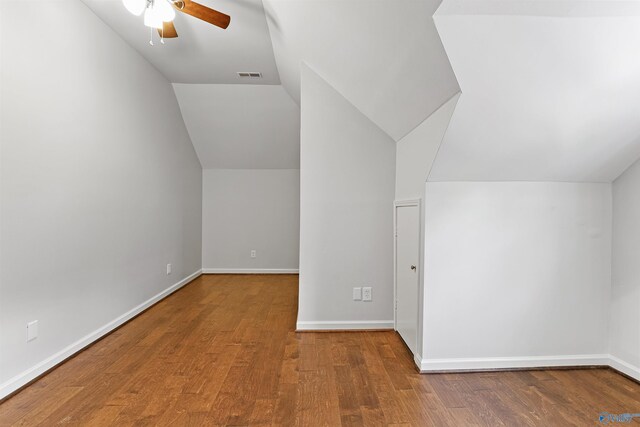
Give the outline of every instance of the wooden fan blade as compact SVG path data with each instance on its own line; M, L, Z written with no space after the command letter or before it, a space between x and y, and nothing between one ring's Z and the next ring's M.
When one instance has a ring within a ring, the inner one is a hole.
M168 38L177 38L178 36L177 32L173 23L174 22L163 22L163 29L158 29L158 32L161 37Z
M229 26L231 20L230 16L190 0L184 0L174 3L177 9L187 14L202 20L219 27L225 29Z

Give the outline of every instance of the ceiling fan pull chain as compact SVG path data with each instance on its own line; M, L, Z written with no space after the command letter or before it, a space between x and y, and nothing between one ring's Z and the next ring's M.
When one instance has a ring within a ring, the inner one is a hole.
M160 39L161 44L165 44L164 39L164 24L163 22L163 26L161 30L161 41Z
M153 28L150 27L150 39L149 43L152 47L154 45L153 42Z

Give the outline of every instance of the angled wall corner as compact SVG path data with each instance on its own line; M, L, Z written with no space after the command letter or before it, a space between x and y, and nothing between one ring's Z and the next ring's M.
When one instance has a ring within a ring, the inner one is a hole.
M631 2L596 2L582 3L550 2L528 2L445 0L433 18L464 96L460 99L429 181L508 181L611 182L640 156L640 123L635 112L640 110L640 81L636 77L640 72L640 61L635 53L640 42L639 7ZM623 14L616 15L619 8L625 9Z
M438 153L461 94L457 93L447 101L438 109L408 134L398 141L396 145L396 177L395 196L396 200L416 198L422 197L424 192L424 185L434 164L437 160Z
M203 168L202 266L205 272L249 272L298 271L299 220L300 109L281 85L203 84L174 84L173 86L188 130ZM257 251L256 256L251 256L252 251Z
M186 125L199 158L204 169L297 169L299 165L299 144L300 110L282 86L278 85L202 84L179 84L174 83L173 87Z
M393 326L393 287L392 232L395 168L395 142L304 63L302 69L301 126L301 160L300 181L301 197L300 220L300 276L298 329L329 329L338 324L343 328L359 329L377 325ZM357 286L371 286L373 290L373 302L352 301L352 288Z
M300 64L304 62L315 70L355 107L397 142L460 90L433 21L432 16L439 4L440 0L385 0L367 3L365 20L361 2L316 0L292 1L264 0L274 53L282 84L294 99L300 99Z

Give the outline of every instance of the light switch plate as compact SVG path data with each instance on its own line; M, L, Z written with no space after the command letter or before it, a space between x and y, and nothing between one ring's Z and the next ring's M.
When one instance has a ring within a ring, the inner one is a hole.
M360 287L354 287L353 290L353 299L354 301L358 301L362 300L362 288Z

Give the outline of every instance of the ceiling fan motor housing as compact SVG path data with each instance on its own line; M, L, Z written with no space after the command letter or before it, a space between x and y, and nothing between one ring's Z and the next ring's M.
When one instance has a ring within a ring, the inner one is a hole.
M185 4L183 0L170 0L170 1L175 8L182 10L185 6Z

